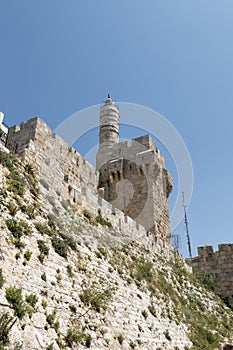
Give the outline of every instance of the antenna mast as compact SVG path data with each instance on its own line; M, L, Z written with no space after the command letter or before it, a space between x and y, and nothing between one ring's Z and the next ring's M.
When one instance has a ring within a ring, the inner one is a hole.
M184 213L184 220L186 229L186 233L188 248L189 254L189 258L192 258L191 246L190 239L188 224L186 209L187 207L185 204L185 199L184 192L182 192L183 201Z

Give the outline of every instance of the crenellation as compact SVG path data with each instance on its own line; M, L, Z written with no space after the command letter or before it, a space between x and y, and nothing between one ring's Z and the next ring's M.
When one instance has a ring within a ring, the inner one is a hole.
M107 99L100 111L100 144L96 159L96 166L100 173L99 182L99 186L102 190L102 196L137 222L142 225L148 230L165 239L170 238L170 224L168 208L168 197L172 189L172 179L165 167L164 159L157 148L149 135L146 135L132 139L131 143L126 141L118 143L116 138L114 143L108 146L102 141L102 108L104 111L105 133L109 133L109 138L111 138L111 130L108 131L108 126L111 124L112 118L110 114L108 119L107 110L109 102ZM115 128L118 129L118 119L115 119ZM112 99L110 103L114 104Z
M193 269L194 273L198 273L202 271L210 271L215 279L215 289L218 294L229 298L229 303L233 306L233 251L233 244L218 244L218 250L215 252L212 246L198 247L198 256L190 259L186 259L186 261Z
M132 213L143 216L143 220L149 220L149 217L153 215L153 208L147 205L145 213L139 214L143 209L143 204L145 201L145 193L141 193L139 196L140 201L137 208L123 212L119 208L114 201L110 203L104 199L105 188L98 187L99 183L99 172L72 147L69 146L59 135L52 133L52 129L41 119L36 117L26 122L21 123L20 126L14 126L9 129L9 134L7 147L25 161L34 165L38 172L41 179L44 179L48 184L50 188L61 193L64 198L70 199L73 203L78 203L81 207L89 210L95 215L101 214L105 219L110 221L114 230L124 232L128 240L137 239L146 241L149 247L158 250L165 249L171 250L170 243L166 243L161 239L166 231L167 227L166 225L169 220L167 213L163 213L164 219L159 224L161 227L161 232L158 230L152 234L148 229L132 218ZM153 163L155 155L153 150L142 150L141 146L135 141L131 143L123 142L114 147L110 146L106 148L108 157L111 158L105 165L102 176L109 177L109 183L116 184L117 180L123 179L123 172L130 170L131 175L135 180L136 187L144 186L144 190L148 185L144 173L146 171L152 174L156 168L158 172L158 166ZM158 196L157 201L152 195L152 199L157 205L162 197L162 191ZM129 162L125 162L124 156L131 158ZM118 191L112 191L111 196L116 196ZM156 215L160 215L159 209L156 207ZM152 183L152 188L156 190L156 184ZM135 146L137 147L137 152L132 151ZM140 165L140 167L136 166L135 159ZM143 156L145 160L138 161ZM140 139L144 141L144 136ZM148 196L151 196L148 190ZM145 137L147 141L149 137Z

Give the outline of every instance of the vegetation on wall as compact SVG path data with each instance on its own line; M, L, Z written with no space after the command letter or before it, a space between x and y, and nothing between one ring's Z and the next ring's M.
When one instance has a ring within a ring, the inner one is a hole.
M51 350L55 341L61 349L67 346L72 348L78 344L88 348L94 348L96 339L102 339L110 317L117 314L124 318L125 330L131 321L129 315L131 310L137 309L138 332L133 340L121 329L115 330L115 346L120 346L127 341L129 349L140 349L146 331L156 337L156 331L152 327L153 322L168 320L167 325L186 325L187 334L193 345L185 347L195 350L201 349L215 350L227 339L232 340L233 318L232 311L216 296L211 291L215 282L211 275L206 272L197 278L187 271L183 262L177 253L172 253L168 256L162 253L158 254L146 248L142 243L132 242L114 247L98 243L101 235L110 237L111 230L106 229L112 225L100 215L96 216L86 210L78 212L72 209L70 205L62 203L57 215L49 212L39 203L37 190L33 191L32 186L37 184L35 169L29 164L20 168L17 160L11 154L5 155L0 151L0 162L9 172L4 185L0 190L0 204L5 214L2 226L6 232L4 244L9 246L17 257L16 266L23 265L20 277L25 284L19 286L6 284L8 277L4 270L4 264L0 271L0 289L7 300L9 312L0 314L0 350L9 345L10 334L17 319L23 333L25 325L35 312L41 312L46 320L43 330L57 335L46 344L47 350ZM37 276L38 292L26 290L32 265L37 268ZM131 292L132 300L137 300L135 304L125 306L117 304L118 299L128 288ZM162 348L179 349L174 347L171 329L165 329L162 333L164 344ZM67 329L62 332L60 317L61 310L67 314ZM55 255L59 264L52 272L48 263ZM58 207L56 194L51 195L49 207ZM69 296L63 298L62 290L65 285L69 285ZM48 186L42 185L46 192L50 190ZM19 177L14 175L19 168ZM92 335L96 331L96 338Z

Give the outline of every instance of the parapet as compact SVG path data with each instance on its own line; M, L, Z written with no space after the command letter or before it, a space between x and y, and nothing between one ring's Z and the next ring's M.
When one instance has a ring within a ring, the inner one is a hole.
M193 269L194 273L198 273L201 271L207 271L211 273L215 282L214 285L215 290L218 294L223 296L227 298L230 304L233 306L233 244L218 244L218 250L214 252L213 246L206 246L198 248L198 256L190 259L186 259L187 264L189 264Z
M34 117L26 122L22 122L19 126L15 125L15 126L9 128L8 133L8 137L6 147L11 151L19 154L23 152L24 148L26 148L31 140L34 141L36 140L42 144L46 138L48 138L52 133L51 128L43 121L39 117Z
M219 252L222 253L232 253L233 251L233 244L219 244L218 247Z
M121 174L122 167L133 183L135 192L138 191L138 196L135 201L129 200L125 193L124 204L124 210L115 203L108 198L113 203L111 204L98 196L99 174L90 163L83 159L81 155L57 134L53 133L51 128L40 118L36 117L9 129L9 135L7 143L7 147L25 161L34 165L42 182L47 182L48 187L70 200L94 211L101 209L103 216L111 215L114 226L125 231L133 237L130 238L150 237L149 241L158 242L165 242L170 237L169 218L166 195L169 191L167 187L169 183L168 174L163 168L164 160L149 135L144 136L134 139L131 144L126 141L116 144L105 149L103 155L107 168L115 177ZM155 187L151 182L151 192L153 186L153 200L148 201L148 182L153 180L157 169L156 180L160 184ZM165 201L162 207L160 201L164 196ZM126 160L124 165L122 159Z
M206 255L213 254L214 252L213 246L205 246L201 247L198 247L198 256L202 257Z

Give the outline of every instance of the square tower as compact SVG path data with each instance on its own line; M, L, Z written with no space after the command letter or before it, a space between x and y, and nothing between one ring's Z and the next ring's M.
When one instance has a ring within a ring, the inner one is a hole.
M99 187L104 198L137 222L153 233L164 239L170 238L170 224L168 206L168 197L172 190L172 179L165 167L165 163L163 157L157 148L149 135L139 137L132 140L131 144L118 141L119 133L119 112L112 100L108 97L100 111L100 143L97 155L96 162L97 169L100 173L99 182ZM111 112L116 114L114 119L112 115L108 116L109 103L113 107Z

